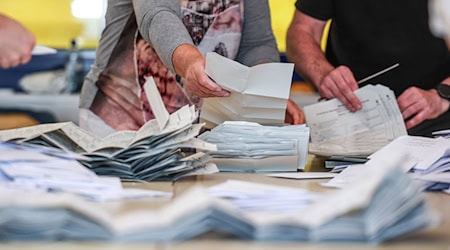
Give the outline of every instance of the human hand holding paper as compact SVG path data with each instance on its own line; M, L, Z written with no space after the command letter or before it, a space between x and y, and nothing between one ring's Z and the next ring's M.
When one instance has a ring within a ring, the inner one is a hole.
M291 79L293 71L293 64L285 63L269 63L248 67L214 53L207 53L206 73L223 88L231 92L229 97L215 98L206 98L202 109L201 118L212 123L217 124L227 120L239 120L250 121L265 124L283 124L285 120L286 109L290 91ZM296 105L290 105L289 115L298 114L299 109L294 109Z

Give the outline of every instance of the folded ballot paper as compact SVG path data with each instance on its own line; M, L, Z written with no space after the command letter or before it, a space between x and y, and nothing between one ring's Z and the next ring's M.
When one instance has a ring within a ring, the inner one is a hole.
M161 207L149 206L144 207L123 205L128 209L118 209L91 202L63 193L43 193L37 200L35 194L18 191L0 191L0 241L16 240L92 240L129 242L142 241L151 241L162 242L192 239L207 232L217 231L227 233L232 237L248 240L271 241L297 241L380 242L398 237L418 230L428 226L434 222L435 217L425 202L424 196L401 169L385 166L367 169L366 175L371 178L361 178L350 186L328 193L314 194L304 190L261 185L232 180L209 188L198 186L186 191L169 203ZM267 198L267 191L272 197Z
M218 84L223 88L231 92L229 97L211 98L205 98L200 117L202 121L206 122L208 127L212 127L225 121L249 121L264 124L279 125L284 123L287 101L289 97L294 64L286 63L268 63L257 65L252 67L248 67L237 62L221 56L212 52L207 54L206 59L206 73Z
M104 137L99 137L80 128L71 122L44 124L29 127L0 131L0 141L10 141L10 140L54 147L67 151L81 154L88 159L80 161L99 175L117 176L124 180L142 180L149 181L159 179L175 179L186 174L191 174L197 171L204 173L218 171L212 165L205 169L205 164L209 156L202 152L216 149L215 145L194 138L199 134L203 124L196 124L192 123L198 118L198 113L193 106L185 106L169 115L157 91L153 80L149 77L144 87L156 117L142 126L138 131L119 131ZM193 155L184 153L183 149L192 152L194 148L200 152Z
M78 160L87 160L84 156L77 154L47 147L6 142L0 142L0 190L7 192L12 190L17 191L31 192L37 196L47 192L62 192L74 194L92 201L105 201L129 199L160 197L171 197L171 193L131 188L123 189L119 178L115 177L98 176L79 163Z
M401 154L405 155L404 160L399 164L404 172L410 172L413 177L421 186L425 190L450 192L450 138L439 137L437 138L432 138L417 136L407 136L409 135L399 137L373 154L369 156L370 161L367 163L375 162Z
M311 135L310 152L314 154L328 156L368 156L398 137L407 134L406 128L394 94L390 89L382 85L367 85L355 91L356 96L360 99L363 106L362 109L356 112L350 112L339 100L335 99L306 106L304 108L305 115L307 123L311 130Z
M220 171L243 172L279 172L296 171L305 167L308 153L309 133L309 128L304 125L272 126L264 126L254 122L232 121L227 121L217 126L210 131L205 132L197 138L217 146L217 150L208 152L211 157L209 161L216 164Z

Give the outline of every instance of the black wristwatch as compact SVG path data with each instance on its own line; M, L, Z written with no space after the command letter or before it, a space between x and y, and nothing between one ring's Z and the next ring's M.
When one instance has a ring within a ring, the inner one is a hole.
M436 89L440 97L442 98L450 101L450 85L444 84L445 83L440 83Z

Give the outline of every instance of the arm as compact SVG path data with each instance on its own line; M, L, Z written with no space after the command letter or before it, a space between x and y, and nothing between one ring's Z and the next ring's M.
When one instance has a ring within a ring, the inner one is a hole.
M244 23L241 41L236 61L248 66L253 66L257 64L271 62L279 62L279 53L274 35L272 30L270 14L269 8L267 0L245 0L244 11Z
M180 12L181 8L179 0L133 0L133 4L136 17L140 31L145 40L149 42L157 52L164 64L168 66L172 71L186 79L185 84L185 88L188 93L201 97L216 96L227 96L228 92L223 90L208 77L205 72L205 58L193 44L192 40L180 18L181 14Z
M243 33L240 46L236 60L237 61L245 65L252 66L258 64L270 62L279 62L279 57L280 57L276 41L271 28L271 21L269 7L267 0L245 0L244 19ZM285 119L285 123L296 124L301 124L306 122L302 111L295 102L289 99L287 103Z
M435 89L427 90L420 89L416 87L410 87L403 92L398 98L397 101L401 112L406 123L406 128L409 129L423 122L423 121L437 118L448 110L450 106L450 102L447 100L440 97ZM443 81L444 84L450 85L450 76Z
M24 64L30 61L32 55L31 54L35 44L35 40L34 35L18 22L13 19L1 14L0 15L0 67L7 68L16 66L20 64Z
M326 98L338 98L349 110L354 111L358 110L363 106L358 98L354 95L353 91L357 89L358 85L352 73L348 67L344 66L340 66L336 68L328 62L320 46L322 36L326 21L315 19L297 10L288 29L287 36L287 55L290 61L296 63L296 70L309 82L315 85L318 89L321 95Z

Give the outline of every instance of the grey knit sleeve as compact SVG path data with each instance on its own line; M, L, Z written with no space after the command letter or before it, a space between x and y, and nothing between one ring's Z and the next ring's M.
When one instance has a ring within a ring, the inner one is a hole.
M164 64L170 68L172 72L175 72L172 62L172 56L175 49L182 44L193 44L192 40L184 25L181 20L181 9L179 0L133 0L134 9L139 30L144 39L154 48Z
M279 53L274 35L272 30L268 0L245 0L244 11L244 24L242 37L239 51L236 60L244 65L251 66L262 63L269 62L279 62Z

